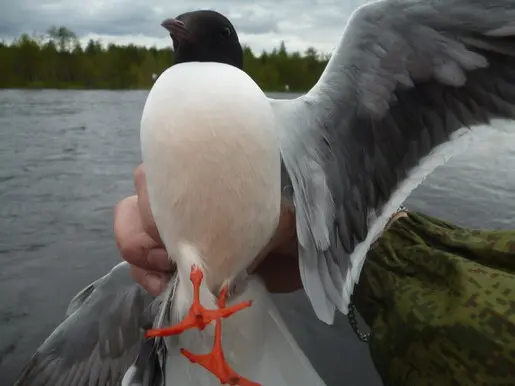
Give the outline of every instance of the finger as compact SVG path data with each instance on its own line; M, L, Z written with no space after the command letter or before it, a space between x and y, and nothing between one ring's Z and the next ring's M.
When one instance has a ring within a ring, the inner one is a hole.
M141 222L145 230L153 239L157 241L161 244L163 244L160 236L154 219L151 210L147 187L145 174L144 169L142 164L135 169L134 174L134 184L136 192L138 199L139 210L141 218Z
M131 273L134 280L138 283L147 291L153 296L158 296L165 288L169 280L171 275L165 273L148 271L140 268L136 266L131 266Z
M150 271L170 271L172 268L172 264L168 258L167 254L163 247L144 231L139 214L138 199L135 195L121 201L115 206L114 223L114 229L116 244L121 253L124 260L131 264Z

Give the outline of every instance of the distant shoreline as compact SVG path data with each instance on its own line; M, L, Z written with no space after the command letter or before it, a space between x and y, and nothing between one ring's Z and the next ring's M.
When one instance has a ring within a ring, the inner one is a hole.
M62 91L149 91L151 87L129 88L91 88L68 86L57 87L33 86L26 86L24 87L0 87L0 91L16 90L21 91ZM263 89L263 92L268 93L283 93L300 94L305 93L310 90L285 90Z
M157 76L170 67L173 62L173 51L168 48L158 49L154 47L109 44L105 46L98 41L91 40L82 46L73 32L65 27L50 28L48 33L42 37L33 37L25 34L10 43L0 42L0 89L47 89L70 90L149 90ZM311 48L302 53L287 51L285 44L281 43L279 47L270 52L255 53L247 46L243 46L245 72L266 92L283 92L302 93L310 89L318 80L326 66L329 58Z

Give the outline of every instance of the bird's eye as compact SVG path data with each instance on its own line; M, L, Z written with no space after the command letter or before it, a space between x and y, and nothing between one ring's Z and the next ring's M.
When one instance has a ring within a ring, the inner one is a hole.
M222 38L227 38L231 36L231 29L229 27L225 27L221 30L220 34Z

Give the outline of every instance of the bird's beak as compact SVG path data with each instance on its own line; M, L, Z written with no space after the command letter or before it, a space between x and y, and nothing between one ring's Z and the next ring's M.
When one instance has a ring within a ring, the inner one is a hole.
M189 41L193 40L193 34L187 28L184 22L174 18L170 18L163 21L161 24L170 34L171 36L179 41Z

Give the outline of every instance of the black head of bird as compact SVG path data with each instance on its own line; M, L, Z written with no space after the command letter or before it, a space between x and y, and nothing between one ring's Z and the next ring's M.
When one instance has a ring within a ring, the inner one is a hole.
M180 15L175 18L167 19L160 24L167 29L173 42L174 54L174 64L189 62L216 62L228 64L241 69L243 66L243 51L238 36L234 27L230 21L224 16L217 12L208 10L203 10L199 11L189 12Z

